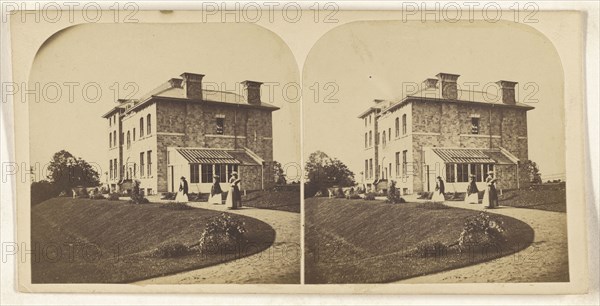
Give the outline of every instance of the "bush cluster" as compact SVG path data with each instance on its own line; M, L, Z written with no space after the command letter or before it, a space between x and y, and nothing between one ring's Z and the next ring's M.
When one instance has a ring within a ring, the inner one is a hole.
M463 227L463 229L457 241L460 249L463 250L467 249L472 246L486 247L489 246L498 246L503 244L506 240L505 234L506 230L503 226L503 221L484 212L482 212L477 215L468 218Z
M198 245L201 252L205 253L216 252L216 251L225 252L233 251L239 248L242 244L246 242L245 234L247 231L244 222L234 219L230 214L223 213L218 216L211 219L202 233Z

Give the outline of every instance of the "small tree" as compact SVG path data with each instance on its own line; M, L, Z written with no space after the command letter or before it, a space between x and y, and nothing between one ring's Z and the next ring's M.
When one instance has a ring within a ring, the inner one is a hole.
M87 162L81 158L77 158L67 151L62 150L54 154L53 158L48 167L48 178L56 187L60 191L70 192L73 187L81 186L84 187L94 187L100 185L99 175L97 171Z
M276 184L280 185L284 185L287 183L283 168L282 169L282 165L279 162L275 161L273 163L275 180Z
M392 180L391 180L387 190L387 198L386 202L391 203L397 204L398 203L403 203L405 202L403 198L399 195L398 189L396 187L396 181Z
M326 193L328 188L335 186L346 187L355 185L354 176L353 172L341 161L335 158L330 157L325 153L321 151L316 151L310 155L305 166L309 187L312 191L314 189Z
M140 182L137 180L133 180L133 184L130 197L131 198L130 202L136 204L145 204L149 202L141 193L140 190Z
M523 164L528 173L530 178L530 182L536 184L540 184L542 183L541 174L539 171L539 169L538 165L534 162L530 160L526 160Z

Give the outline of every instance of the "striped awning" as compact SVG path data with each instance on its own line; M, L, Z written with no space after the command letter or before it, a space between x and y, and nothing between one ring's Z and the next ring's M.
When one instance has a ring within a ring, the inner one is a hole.
M249 154L244 151L234 150L221 150L197 148L178 148L175 150L191 164L227 164L250 165L259 165Z
M462 148L454 148L450 149L446 148L432 148L432 151L442 159L446 163L455 163L460 164L464 163L475 164L516 164L512 159L499 149L484 149Z

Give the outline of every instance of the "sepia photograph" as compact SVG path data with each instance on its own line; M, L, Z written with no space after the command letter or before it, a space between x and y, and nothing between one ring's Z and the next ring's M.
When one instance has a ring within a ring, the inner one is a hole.
M269 88L297 82L299 74L290 51L278 37L261 28L248 24L98 25L76 25L52 35L37 52L28 86L33 88L72 82L74 88L83 88L81 96L58 95L50 89L30 105L30 155L35 174L31 187L31 241L35 258L31 265L31 283L129 283L152 284L235 283L300 283L300 186L298 178L285 178L282 165L299 164L299 106Z
M328 32L312 48L304 67L305 96L310 97L310 86L334 80L335 101L304 101L304 135L304 152L307 180L305 190L305 275L307 283L386 283L398 281L412 283L446 283L569 282L563 97L563 79L560 59L545 37L525 26L506 23L484 23L443 25L389 21L367 21L347 24ZM338 129L326 129L331 122L337 122Z

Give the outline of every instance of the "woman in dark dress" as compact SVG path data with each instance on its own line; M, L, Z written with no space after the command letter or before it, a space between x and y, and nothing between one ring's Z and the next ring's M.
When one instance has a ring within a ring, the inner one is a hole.
M478 204L478 193L479 191L475 181L476 177L475 175L471 175L469 185L467 186L467 190L465 199L465 203L470 204Z
M175 201L175 202L182 203L186 203L189 201L188 194L188 184L185 178L182 175L180 183L179 190L179 191L176 196Z
M432 197L433 202L444 202L445 200L445 195L444 197L445 190L445 186L444 182L440 176L437 177L437 178L435 191Z
M218 205L222 204L222 197L221 195L223 192L220 186L219 180L219 176L214 174L213 179L213 185L211 186L211 190L209 199L209 203L213 204Z

